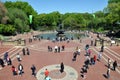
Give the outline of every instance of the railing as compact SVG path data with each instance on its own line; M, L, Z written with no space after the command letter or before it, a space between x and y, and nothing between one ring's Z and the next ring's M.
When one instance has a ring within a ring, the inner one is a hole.
M96 45L99 46L101 46L103 44L105 46L110 46L114 45L119 46L120 44L120 40L118 39L110 40L101 39L97 39L96 41ZM112 41L115 41L115 43L112 43ZM103 42L101 41L103 40Z
M25 44L25 40L17 39L19 40L9 41L4 41L3 40L2 45L11 45L20 46L24 46Z

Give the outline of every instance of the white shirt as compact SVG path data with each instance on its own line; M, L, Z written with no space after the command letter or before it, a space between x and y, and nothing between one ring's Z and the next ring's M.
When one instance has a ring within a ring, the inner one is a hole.
M15 56L18 58L20 58L20 55Z
M79 52L82 50L78 49L78 53Z
M55 49L58 49L58 46L55 46Z

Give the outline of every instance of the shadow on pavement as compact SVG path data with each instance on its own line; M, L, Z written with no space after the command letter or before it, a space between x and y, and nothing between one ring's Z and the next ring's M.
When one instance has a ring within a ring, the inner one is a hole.
M106 78L107 78L107 75L105 74L102 75Z

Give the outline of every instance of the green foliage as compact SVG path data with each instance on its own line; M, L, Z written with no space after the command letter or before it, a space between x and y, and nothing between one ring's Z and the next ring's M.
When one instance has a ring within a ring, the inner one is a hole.
M116 3L120 2L120 0L108 0L109 5L111 3Z
M32 6L27 3L29 2L17 1L16 2L6 1L4 4L0 3L0 33L6 35L14 34L16 30L17 33L21 33L30 31L30 28L34 30L39 30L37 29L44 30L56 30L59 25L62 24L63 28L67 30L74 30L72 29L78 30L82 30L89 29L94 31L99 32L106 30L120 29L120 25L117 23L120 23L120 0L108 0L108 4L107 7L104 8L103 11L97 11L97 12L90 14L92 13L69 13L61 14L57 11L47 14L37 14L37 13L32 7ZM32 21L33 20L31 24L29 22L29 15L32 15L33 17ZM94 18L93 15L93 14L94 14ZM4 25L5 24L7 25Z
M37 12L33 9L31 5L28 4L28 2L18 1L15 2L7 1L4 3L7 8L7 9L10 11L8 12L12 14L8 14L10 18L9 23L12 24L17 25L15 24L14 24L13 20L17 19L16 18L20 18L18 19L23 20L21 21L23 22L19 21L24 24L23 25L21 24L24 28L25 27L25 29L23 28L24 29L20 28L23 29L21 31L19 30L18 29L16 30L20 32L17 33L25 32L23 31L29 31L28 27L29 28L28 24L29 25L28 21L29 23L28 17L30 16L28 15L33 15L33 19L37 14ZM35 23L36 22L33 22L31 28L34 29L36 28L34 27L32 26L36 26ZM16 14L15 12L16 10ZM14 14L16 15L13 15ZM18 14L18 17L17 16Z
M84 18L83 17L81 13L65 13L67 14L63 15L63 22L65 29L68 29L66 30L71 29L78 29L76 30L80 29L79 30L85 27L86 27L86 23Z
M12 25L8 25L0 24L0 34L7 35L11 35L15 34L15 29Z
M120 0L109 0L108 3L109 3L107 7L108 13L105 17L107 25L108 25L110 30L113 30L112 26L113 27L115 28L113 29L118 29L119 28L119 24L118 26L117 22L120 22L120 5L119 7L120 3Z
M66 18L66 20L65 18L63 22L64 26L65 29L69 29L73 27L74 25L75 27L76 22L74 18L70 16Z
M50 12L50 17L51 15L54 23L55 23L54 26L56 26L60 24L61 22L62 15L58 12L52 12L51 14Z
M31 5L28 4L28 2L18 1L15 2L7 1L4 3L7 8L17 8L23 10L26 14L28 17L31 13L33 15L37 15L37 12L33 9Z
M46 29L50 29L51 28L52 29L56 29L56 25L57 27L60 22L61 16L62 15L58 12L51 12L53 13L45 14L40 14L36 16L35 15L34 22L34 23L37 27L37 28L41 29L45 28ZM36 25L36 24L37 24L38 25ZM48 28L48 27L49 27L49 28Z
M99 27L99 28L94 30L95 32L99 32L100 33L104 31L103 27Z
M13 24L16 29L16 30L18 33L22 33L28 31L29 31L28 20L28 18L26 14L21 10L17 8L8 8L9 15L8 13L9 19L9 23Z
M0 2L0 23L5 24L6 24L8 19L7 14L7 10L4 5L4 4Z

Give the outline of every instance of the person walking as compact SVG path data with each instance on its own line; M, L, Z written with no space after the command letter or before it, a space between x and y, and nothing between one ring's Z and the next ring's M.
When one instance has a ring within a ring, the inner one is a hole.
M0 64L3 68L4 67L4 63L3 59L0 58Z
M78 55L80 55L81 51L81 49L79 47L77 53L78 51Z
M16 57L19 63L22 59L19 53L17 53Z
M91 46L93 46L93 41L94 41L92 36L91 39Z
M12 61L10 57L8 57L7 60L7 65L12 65Z
M102 56L102 52L99 51L98 56L98 61L100 61Z
M86 54L84 55L88 56L89 45L88 44L85 46L85 50Z
M108 68L111 68L111 63L112 63L110 58L108 58Z
M106 75L109 80L110 77L110 70L112 69L108 68L107 71L107 75Z
M49 76L49 72L46 68L44 73L45 75L45 79Z
M48 46L48 50L50 53L50 46Z
M23 55L25 55L25 48L22 49Z
M16 66L12 66L11 68L13 75L17 75L17 71L15 67Z
M30 55L30 52L28 48L26 48L27 55Z
M64 51L65 47L65 45L62 45L62 51Z
M36 68L33 64L31 68L32 72L32 74L35 78L36 75L36 71L35 73L36 69Z
M58 53L60 53L60 49L61 50L59 45L58 48Z
M4 56L4 60L7 64L8 52L5 52Z
M113 69L115 72L117 65L117 63L116 59L113 63Z
M92 52L90 48L89 50L88 48L87 54L90 58Z
M55 49L55 53L58 52L58 46L56 44Z
M61 62L60 67L60 71L61 73L64 72L64 66L63 62Z
M94 55L93 59L94 57L94 65L96 62L96 55Z
M77 55L78 55L77 52L74 52L73 55L73 61L76 61Z
M24 71L23 70L23 66L24 65L20 64L18 66L18 71L19 75L23 76L22 75Z
M105 51L104 50L104 45L102 45L101 48L101 52Z

